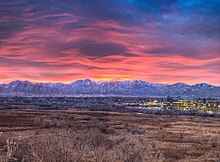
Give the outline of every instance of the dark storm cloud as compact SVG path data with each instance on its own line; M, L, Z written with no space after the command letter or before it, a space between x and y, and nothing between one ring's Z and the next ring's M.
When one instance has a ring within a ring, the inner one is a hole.
M109 43L100 43L88 41L89 42L83 42L77 43L78 45L79 53L83 55L88 57L95 58L103 57L113 55L129 55L131 54L127 54L126 51L125 47L119 44Z

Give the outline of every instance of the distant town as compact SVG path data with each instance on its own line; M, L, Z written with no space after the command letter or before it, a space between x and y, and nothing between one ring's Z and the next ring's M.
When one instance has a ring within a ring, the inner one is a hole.
M147 101L140 103L130 103L124 104L129 107L134 107L150 109L157 109L172 110L191 111L200 111L210 113L210 114L215 113L219 113L220 111L220 100L218 99L181 99L169 97L165 99L151 99Z
M135 97L101 96L95 97L89 96L80 96L76 97L0 97L0 109L33 109L54 110L58 110L56 109L63 110L74 109L74 108L78 109L101 110L109 111L113 110L122 111L134 111L146 113L161 114L187 114L210 115L220 115L220 99L210 99L208 98L190 99L178 97L170 97L170 96L163 98L157 98Z

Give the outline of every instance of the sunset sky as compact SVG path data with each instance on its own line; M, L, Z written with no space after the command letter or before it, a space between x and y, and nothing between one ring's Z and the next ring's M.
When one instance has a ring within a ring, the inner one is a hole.
M189 84L194 84L204 82L215 85L220 85L220 0L0 0L0 83L5 83L15 80L27 80L35 82L61 82L68 83L78 79L83 79L88 78L96 80L143 80L158 83L174 83L181 82Z

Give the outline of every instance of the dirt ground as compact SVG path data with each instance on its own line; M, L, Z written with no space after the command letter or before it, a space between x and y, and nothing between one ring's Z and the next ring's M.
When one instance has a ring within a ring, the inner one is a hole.
M0 161L82 161L101 162L116 161L120 162L159 161L171 162L175 161L188 162L215 162L220 161L220 118L195 116L183 116L153 115L137 113L124 113L99 111L79 110L69 110L61 111L55 110L51 111L41 110L0 110Z

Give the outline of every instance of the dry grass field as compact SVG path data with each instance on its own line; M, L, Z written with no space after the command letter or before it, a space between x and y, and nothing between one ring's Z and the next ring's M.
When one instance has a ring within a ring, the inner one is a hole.
M216 162L220 161L220 118L192 116L178 116L154 115L135 113L127 113L81 110L52 111L30 110L0 110L0 162L10 161L39 162L96 162L139 162L143 161L160 162Z

